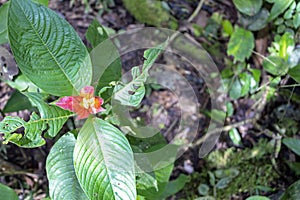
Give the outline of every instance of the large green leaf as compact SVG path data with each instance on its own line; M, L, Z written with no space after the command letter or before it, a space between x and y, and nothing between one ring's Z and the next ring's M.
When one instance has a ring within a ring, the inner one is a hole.
M165 189L160 197L162 199L164 199L173 195L174 195L184 188L184 187L189 180L190 180L189 177L183 174L180 174L178 178L172 181L168 182Z
M21 70L32 82L45 91L51 94L61 96L67 96L79 92L81 88L91 83L92 75L92 70L91 61L87 51L83 43L70 24L60 17L53 11L41 5L30 0L11 0L8 15L8 34L11 47L18 65Z
M0 183L0 199L7 200L19 200L18 196L17 195L14 190L5 185L4 185Z
M262 4L262 0L233 0L233 2L236 7L241 13L251 16L253 16L259 12L261 8Z
M78 136L74 151L74 161L75 171L81 186L90 199L94 200L95 199L100 200L104 199L121 200L136 200L136 194L133 153L129 144L125 136L116 128L114 126L103 120L98 118L89 118L85 123Z
M299 139L291 138L284 138L282 142L290 149L299 156L300 156L300 141Z
M94 50L90 53L93 65L93 84L97 85L96 93L102 88L109 85L113 81L118 81L121 77L121 68L122 66L120 56L118 50L110 39L104 27L100 25L96 18L91 24L88 29L86 33L86 38L92 46ZM102 94L102 98L106 99L108 97L112 94ZM112 90L109 92L112 93Z
M166 46L167 42L164 43L159 45L159 46L149 49L144 52L144 56L145 60L142 68L141 70L138 66L131 69L132 80L128 83L125 84L123 83L118 84L114 89L114 99L118 101L123 105L132 106L138 106L142 100L145 94L145 88L144 83L149 75L149 71L152 66L157 58L159 56Z
M73 160L73 153L75 145L76 140L73 134L68 133L61 137L55 144L52 148L47 158L46 165L47 177L49 181L49 194L52 200L59 200L63 199L74 200L83 200L88 199L81 187L77 179L75 172Z
M7 30L7 19L9 4L9 2L8 2L4 4L0 7L0 45L6 43L8 43Z
M22 93L28 97L32 105L38 108L40 116L33 112L28 122L26 122L22 119L18 117L14 117L8 116L3 119L0 123L0 133L4 133L5 142L11 142L19 146L31 148L40 146L46 143L45 142L41 135L45 132L45 136L55 137L69 117L74 115L70 112L62 109L56 106L46 104L43 100L43 96L38 93ZM24 136L15 132L20 128L24 128Z
M285 11L290 5L294 0L275 0L270 12L269 21L272 21L273 20Z
M254 38L253 33L242 28L238 27L236 27L234 32L230 38L228 45L227 54L230 55L234 56L234 60L235 62L238 61L244 62L246 58L248 58L251 56L253 48L254 48Z

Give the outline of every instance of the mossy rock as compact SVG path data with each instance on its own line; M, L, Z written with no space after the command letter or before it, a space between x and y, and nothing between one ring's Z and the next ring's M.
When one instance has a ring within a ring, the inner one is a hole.
M176 19L172 16L170 14L162 5L162 1L148 0L123 0L123 2L127 10L139 21L146 24L151 25L158 27L167 27L173 29L177 29L178 25L178 23Z

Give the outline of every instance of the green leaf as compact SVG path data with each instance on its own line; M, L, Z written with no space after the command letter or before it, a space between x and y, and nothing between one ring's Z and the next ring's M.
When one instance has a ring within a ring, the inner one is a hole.
M232 178L230 177L226 177L221 179L217 182L216 187L216 188L220 189L224 189L225 188L229 185L232 180Z
M209 189L210 189L208 185L206 184L200 184L198 187L198 193L203 196L204 196L208 195Z
M1 6L0 9L0 45L6 43L8 43L7 28L7 18L9 6L9 2L7 2Z
M263 61L263 66L264 70L265 70L271 74L275 76L282 76L286 74L288 70L288 63L285 62L281 57L277 56L269 56L268 58Z
M233 99L237 99L241 97L241 94L242 86L239 80L237 79L236 78L232 85L229 92L229 96Z
M247 25L247 29L253 31L257 31L263 29L268 23L269 11L267 9L263 8L259 13L252 17L250 21L248 27Z
M272 21L273 20L285 11L290 5L294 0L276 0L275 2L274 0L274 5L272 7L270 12L269 21Z
M131 69L132 79L133 80L128 83L124 84L124 83L116 85L113 96L115 100L119 101L122 105L133 106L135 107L139 105L143 98L145 94L145 88L144 83L149 75L149 71L152 66L157 58L159 56L166 46L167 42L164 43L156 47L149 49L144 52L144 56L145 60L141 71L139 67L134 67Z
M18 117L14 117L8 116L3 119L0 123L0 133L4 133L5 143L11 142L19 146L24 147L31 148L41 146L46 143L41 136L44 131L46 137L55 137L69 117L74 115L70 112L62 109L56 106L49 105L43 102L43 95L36 93L22 93L28 97L32 105L37 107L40 113L40 116L33 112L28 122L26 122L22 119ZM16 131L21 128L24 128L24 137L20 134L14 133Z
M16 60L21 71L25 75L36 85L43 90L53 95L62 96L69 96L79 92L81 88L91 84L92 74L92 69L90 57L82 41L70 24L60 17L53 11L41 5L28 0L19 1L17 0L11 0L8 15L8 34L11 47Z
M14 190L7 186L1 183L0 184L0 199L7 200L19 200L19 198Z
M241 137L237 129L235 128L234 128L230 130L229 133L230 138L234 144L238 146L241 145Z
M280 198L280 200L298 200L300 195L300 180L297 181L288 187L287 189Z
M133 153L125 136L116 128L104 120L97 118L89 118L85 123L78 136L74 151L74 161L75 171L80 184L87 195L92 200L113 199L117 200L128 199L136 199L136 191L134 171L134 166Z
M299 139L291 138L285 138L282 140L283 144L284 144L295 153L299 156L300 156L300 141Z
M77 200L88 200L88 199L81 187L77 179L75 172L73 160L73 153L75 145L76 140L73 134L67 133L58 140L52 148L47 158L46 165L47 177L49 181L49 194L52 200L68 199Z
M164 191L160 197L158 198L163 199L164 199L173 195L174 195L183 189L187 182L190 180L188 176L181 174L180 174L178 178L172 181L168 182Z
M229 35L232 35L233 31L234 30L232 25L230 21L228 20L223 20L222 22L222 26L225 33Z
M30 110L34 109L33 108L28 98L24 95L18 91L17 90L11 95L10 99L7 102L3 110L4 113L15 112L27 109Z
M251 88L251 80L252 76L248 73L246 72L244 72L239 75L240 82L242 86L241 92L241 96L244 96L248 94Z
M293 23L295 30L296 28L297 30L300 25L300 14L298 11L293 17Z
M99 22L95 19L91 24L88 29L86 33L86 37L90 44L92 45L93 49L90 53L93 65L93 75L92 84L97 86L96 88L96 92L107 86L114 81L118 81L121 77L121 68L122 66L120 56L118 50L110 39L107 33L105 28L99 24ZM112 93L113 89L112 89L105 93L101 95L102 98L106 99L111 96L109 93Z
M254 37L252 33L253 32L251 32L239 27L236 27L234 32L232 36L230 38L228 45L227 54L230 55L234 56L234 60L235 62L238 61L244 62L246 58L248 58L251 56L253 48L254 48Z
M261 196L252 196L250 197L249 197L245 200L271 200L267 197Z
M292 52L294 48L295 44L294 40L294 36L289 32L286 32L281 38L278 44L279 44L279 56L285 60L287 60L288 57Z
M262 0L233 0L233 2L236 7L241 13L251 16L253 16L258 13L262 6Z
M7 84L11 87L16 89L20 91L21 92L25 92L23 91L30 92L37 92L41 93L44 91L42 91L28 79L25 75L21 74L13 81L7 81Z
M294 67L290 69L289 69L288 73L293 79L299 83L300 83L300 65L298 65Z

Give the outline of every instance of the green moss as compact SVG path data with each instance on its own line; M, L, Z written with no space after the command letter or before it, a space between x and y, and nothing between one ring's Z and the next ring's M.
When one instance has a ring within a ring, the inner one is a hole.
M125 6L128 11L139 21L146 24L151 25L158 27L168 27L173 29L177 29L178 25L177 20L169 14L169 12L163 8L161 1L149 0L123 0Z
M204 170L196 176L192 176L192 182L197 183L197 185L204 184L209 185L210 189L209 195L214 196L213 191L214 184L210 182L208 172L212 172L215 176L215 185L217 185L220 180L224 178L231 181L221 189L221 188L216 187L216 195L217 199L230 199L231 195L242 193L253 193L259 191L259 188L270 188L272 183L279 177L273 168L271 161L271 155L273 151L273 143L262 140L255 147L242 150L239 150L235 148L230 148L223 151L213 151L205 160L206 166ZM231 171L238 172L238 174L228 173L226 173ZM197 188L189 188L190 192L192 190L197 191ZM220 170L222 174L220 177Z

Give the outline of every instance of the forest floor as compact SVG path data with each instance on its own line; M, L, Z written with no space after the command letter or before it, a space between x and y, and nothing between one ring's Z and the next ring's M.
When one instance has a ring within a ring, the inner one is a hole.
M54 142L48 139L46 145L35 149L22 149L10 144L6 145L0 145L0 182L20 189L15 190L25 198L30 200L29 196L36 200L44 199L47 195L48 189L48 184L46 176L45 165L46 158ZM95 17L103 25L111 28L117 31L127 30L144 27L145 25L136 21L124 7L121 0L115 0L115 5L102 12L100 16L101 7L92 4L90 10L86 11L86 7L78 1L71 6L70 0L50 0L49 7L65 18L74 28L86 45L85 33L88 27ZM133 118L141 117L146 124L150 123L158 126L165 135L166 139L170 141L178 125L181 116L180 107L178 103L178 98L169 90L151 88L149 93L142 103L140 108L131 112ZM169 199L192 199L197 191L197 187L201 178L203 178L203 168L210 166L198 157L199 145L188 151L181 157L177 160L173 173L172 178L176 178L180 174L191 174L196 171L199 175L192 175L192 182L180 193ZM209 23L210 17L214 12L220 12L228 19L234 23L237 19L237 14L231 1L227 0L210 0L205 3L200 12L198 12L193 21L200 26L204 27ZM172 0L167 2L172 6L173 15L179 20L180 29L191 34L200 43L206 48L212 44L204 37L199 37L195 36L193 28L190 24L186 23L187 20L197 7L197 1L181 0ZM203 81L193 69L188 64L175 69L188 79L195 91L202 111L210 107L210 98ZM254 114L251 108L256 102L252 99L235 100L233 103L236 110L233 116L227 119L225 123L230 124L245 120ZM246 124L238 127L243 139L243 145L238 148L243 149L252 148L258 143L261 138L270 139L257 133L252 124ZM286 172L286 167L279 164L274 166L283 170L284 176L276 175L266 175L271 181L271 186L278 189L279 193L274 195L275 200L282 190L293 181L293 174ZM281 105L285 105L287 100L285 97L280 97L273 103L262 108L260 123L267 127L267 123L272 123L272 118L267 117L266 113L271 113ZM122 57L123 65L123 72L128 71L131 67L142 63L142 56L141 52L136 52ZM12 93L12 89L2 82L0 83L0 108L2 109ZM215 150L225 150L234 146L225 131L216 145ZM224 68L224 64L221 59L226 53L226 46L218 48L218 53L213 53L213 58L220 71ZM200 120L199 133L204 131L209 123L209 117L203 114L198 116ZM231 199L244 199L249 195L249 191L240 191L231 195ZM16 113L10 113L10 115L17 115L28 120L29 110ZM268 39L264 38L258 42L262 45L268 43ZM7 1L5 0L0 0L0 5ZM209 170L215 170L217 166L213 166ZM267 48L263 48L260 52L265 52ZM287 152L282 152L283 156L287 156ZM270 190L266 190L265 194L270 193ZM199 134L196 139L200 138L201 134ZM141 60L136 60L137 56Z

